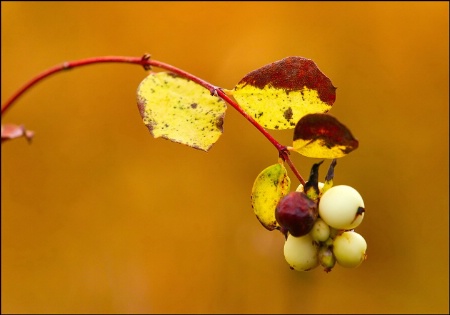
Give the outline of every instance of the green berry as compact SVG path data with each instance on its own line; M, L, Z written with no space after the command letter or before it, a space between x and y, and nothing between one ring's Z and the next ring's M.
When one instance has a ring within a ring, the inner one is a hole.
M342 230L336 229L330 226L330 239L334 239L337 235L345 231L346 230Z
M324 270L327 272L331 271L334 266L335 266L336 260L336 259L333 254L331 247L327 246L321 246L319 250L318 255L319 262L322 267L324 267Z

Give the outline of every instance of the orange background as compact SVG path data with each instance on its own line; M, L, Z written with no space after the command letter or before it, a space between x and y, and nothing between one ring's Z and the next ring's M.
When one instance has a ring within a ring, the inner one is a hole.
M250 190L258 172L277 160L277 151L262 135L231 107L227 111L223 135L207 154L163 139L153 139L140 119L135 97L137 86L147 74L140 66L118 64L94 65L58 74L33 87L2 118L2 123L19 123L37 132L31 146L22 138L2 145L2 280L2 313L442 313L447 313L449 288L448 177L449 39L448 2L214 2L1 2L2 103L34 75L64 61L104 55L140 56L148 51L156 59L181 68L219 86L231 89L245 74L268 63L295 55L313 59L338 89L336 102L330 113L348 126L361 143L359 149L338 161L334 183L354 186L363 196L367 210L363 224L356 229L368 242L368 260L355 270L337 266L328 274L318 268L306 273L291 271L283 257L283 235L265 230L256 219L250 206ZM294 162L305 178L315 160L292 154ZM271 132L282 144L291 145L291 131ZM326 161L319 176L325 177ZM295 188L299 182L290 174Z

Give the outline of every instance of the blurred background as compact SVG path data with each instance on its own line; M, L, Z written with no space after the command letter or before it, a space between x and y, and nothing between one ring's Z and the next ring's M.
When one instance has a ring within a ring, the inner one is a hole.
M449 258L448 135L449 93L449 2L41 2L1 2L1 96L3 104L18 88L43 70L66 61L106 55L140 56L149 52L154 59L172 64L216 85L231 89L247 72L294 54L314 60L338 89L336 101L330 113L347 125L360 143L360 148L337 162L334 183L354 186L364 198L367 216L357 230L368 242L368 260L355 270L336 266L328 275L320 267L305 273L290 270L283 256L284 239L280 233L266 231L254 216L249 197L253 182L260 171L277 161L277 151L259 132L230 106L226 114L223 135L208 153L162 139L154 139L143 124L136 105L136 88L147 74L140 66L123 64L99 64L60 73L31 88L2 118L2 123L20 123L37 133L31 146L22 138L2 144L1 162L1 283L2 313L412 313L448 313ZM292 154L293 162L306 179L313 163L319 161ZM291 145L292 131L270 132L280 143ZM324 177L330 161L324 161L320 176ZM299 184L291 172L292 190Z

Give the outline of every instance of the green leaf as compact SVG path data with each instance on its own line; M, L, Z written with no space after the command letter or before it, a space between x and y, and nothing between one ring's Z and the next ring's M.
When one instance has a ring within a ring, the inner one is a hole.
M331 109L336 97L335 88L328 77L323 74L312 60L301 57L292 56L262 67L249 73L237 84L232 92L233 96L242 108L260 124L267 129L293 129L301 117L311 113L324 113Z
M297 152L307 157L316 158L326 158L330 159L342 157L356 149L359 145L358 140L355 139L348 128L337 120L336 118L328 114L310 114L303 117L297 124L294 131L293 146L292 150Z
M264 169L257 177L253 185L251 197L253 210L257 218L266 229L270 230L279 229L280 227L275 218L275 210L278 203L289 191L290 187L290 179L287 174L287 170L284 166L282 160L278 163L270 166Z
M203 87L191 81L171 73L163 72L149 74L140 84L137 91L137 99L138 107L144 123L148 128L151 134L156 138L160 137L198 149L208 151L211 147L219 138L223 131L223 124L226 108L225 102L221 99L215 96L211 96L209 91Z

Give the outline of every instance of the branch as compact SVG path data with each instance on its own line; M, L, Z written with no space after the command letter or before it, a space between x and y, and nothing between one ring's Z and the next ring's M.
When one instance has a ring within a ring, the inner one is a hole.
M108 56L96 57L73 61L69 61L53 67L39 74L23 86L6 101L2 106L1 111L2 117L6 112L17 100L21 96L32 87L39 82L49 77L54 74L64 71L83 66L101 63L129 63L143 66L145 70L150 70L152 66L164 69L177 74L196 83L209 90L211 94L219 97L229 104L234 108L255 127L274 145L282 159L287 162L290 167L301 183L305 186L305 181L296 169L289 157L289 153L286 147L282 145L275 139L257 122L249 115L221 89L189 73L168 64L155 60L150 59L150 55L146 54L142 57Z

